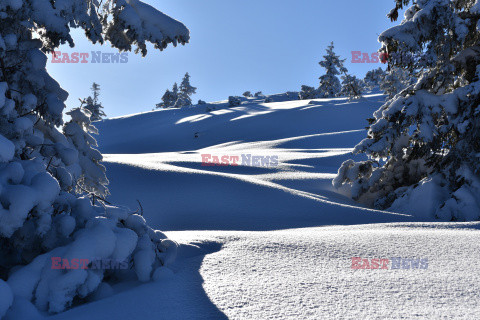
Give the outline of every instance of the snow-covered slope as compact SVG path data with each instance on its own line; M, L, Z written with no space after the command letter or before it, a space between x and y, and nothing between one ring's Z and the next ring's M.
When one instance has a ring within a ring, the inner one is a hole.
M476 318L480 312L477 257L480 243L479 223L444 223L425 221L411 215L371 210L359 206L331 187L331 180L342 161L351 156L351 148L365 136L365 120L382 102L383 96L371 95L360 101L350 102L343 99L265 103L253 102L229 109L219 102L216 110L206 114L204 108L156 111L97 122L100 132L100 146L105 157L111 192L110 201L137 209L139 199L145 216L154 227L168 231L167 235L181 244L177 260L158 282L143 284L132 282L113 287L112 295L51 317L55 319L372 319L405 319ZM201 166L202 154L278 156L279 165L271 167L233 166ZM43 317L28 303L16 299L10 319L39 319ZM389 260L388 269L352 269L352 257ZM394 257L427 260L428 268L392 269Z
M337 224L351 224L416 220L411 216L364 209L333 189L331 181L341 163L351 156L351 148L365 136L366 120L382 102L384 96L372 95L354 103L343 99L265 103L252 102L233 108L226 108L224 104L217 104L217 110L207 113L204 108L174 109L146 113L103 121L97 124L100 130L99 145L105 156L112 195L109 199L115 203L126 205L136 210L139 200L150 223L162 230L271 230ZM202 166L202 154L227 155L277 156L279 165L267 167L237 166Z

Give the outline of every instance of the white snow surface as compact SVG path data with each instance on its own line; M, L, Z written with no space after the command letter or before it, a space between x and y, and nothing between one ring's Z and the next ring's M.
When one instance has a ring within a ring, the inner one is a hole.
M263 103L251 97L235 108L226 108L226 102L211 104L217 109L207 113L204 107L161 110L96 122L100 132L99 144L105 158L111 194L109 201L136 209L140 200L146 220L153 228L167 231L168 238L180 243L175 263L155 271L155 282L145 283L134 281L107 288L89 303L53 316L41 315L27 300L15 299L6 319L235 319L474 319L480 316L478 252L480 248L480 223L442 223L420 214L387 212L363 208L332 187L331 181L343 161L352 157L351 150L365 135L366 119L382 104L383 96L370 95L358 101L350 102L342 98ZM278 156L279 167L226 166L201 166L202 154ZM351 269L352 257L388 259L395 257L428 259L428 269Z

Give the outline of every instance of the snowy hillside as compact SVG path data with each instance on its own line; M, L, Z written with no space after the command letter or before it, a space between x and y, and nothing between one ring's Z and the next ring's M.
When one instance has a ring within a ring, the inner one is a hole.
M175 263L156 277L158 282L142 284L137 281L123 282L93 297L91 302L47 318L56 319L332 319L355 319L472 318L480 312L477 293L480 288L476 280L480 270L475 260L479 251L480 223L444 223L425 221L410 215L378 211L362 208L332 188L331 180L339 166L350 154L351 149L365 134L365 120L382 102L383 96L371 95L353 103L343 99L262 103L253 101L234 108L225 108L225 104L218 103L215 110L207 114L203 108L172 109L116 118L97 123L100 130L100 146L105 156L113 203L127 205L135 211L141 202L146 219L156 228L167 231L167 236L181 244ZM203 166L202 155L212 156L243 155L278 157L278 166ZM7 319L40 319L44 317L27 301L16 299ZM360 271L351 267L354 257L369 259ZM389 259L387 264L377 265L382 260ZM418 261L427 262L419 268Z
M381 105L383 96L371 95L360 101L350 102L342 98L323 100L244 104L234 108L228 108L222 103L217 104L217 110L207 113L204 108L171 109L106 120L97 124L100 130L99 143L106 162L112 196L110 200L114 203L126 205L135 210L138 206L137 199L141 202L147 218L153 226L162 230L271 230L335 224L351 224L416 220L412 217L361 208L333 188L331 181L342 162L351 157L351 148L365 136L366 119ZM202 154L227 155L278 156L278 166L202 166Z

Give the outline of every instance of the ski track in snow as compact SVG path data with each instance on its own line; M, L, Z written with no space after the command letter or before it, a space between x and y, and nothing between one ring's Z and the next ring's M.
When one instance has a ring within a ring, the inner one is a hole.
M349 102L344 99L323 99L262 104L257 102L206 113L201 109L165 110L112 119L97 123L100 130L99 144L105 158L112 195L109 200L136 210L140 199L147 220L155 228L167 231L168 237L182 244L171 277L156 283L121 285L113 297L90 303L50 318L53 319L304 319L417 319L478 318L480 312L477 256L480 248L479 223L442 223L421 220L410 215L363 208L332 187L331 181L341 163L352 157L351 150L365 135L366 120L381 104L383 96L371 95L359 101ZM376 258L428 258L428 269L392 270L352 270L351 257ZM248 154L279 157L279 166L268 168L241 166L201 166L201 154L232 155Z

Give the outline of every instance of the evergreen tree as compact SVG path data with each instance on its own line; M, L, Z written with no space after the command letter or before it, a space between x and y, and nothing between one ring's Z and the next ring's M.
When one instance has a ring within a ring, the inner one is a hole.
M347 69L343 65L346 59L340 60L333 50L335 45L331 41L331 45L327 49L327 54L323 56L324 60L320 61L319 63L322 67L326 69L326 74L320 77L320 84L318 89L318 93L319 97L325 98L330 97L334 97L340 92L341 88L340 81L338 75L347 73Z
M301 90L299 94L299 98L300 100L313 99L317 98L318 93L316 89L313 87L305 85L302 85Z
M168 108L173 107L176 101L176 98L173 92L168 89L167 89L165 93L162 98L162 102L156 105L157 108Z
M175 82L172 88L171 95L172 93L172 100L173 102L172 107L174 106L176 102L179 97L179 92L177 83Z
M98 101L100 93L100 85L94 82L93 83L91 89L92 90L94 103L98 103L100 101Z
M478 105L480 100L480 51L477 28L480 17L480 4L475 0L457 1L424 0L412 2L412 6L405 11L404 22L383 32L379 38L386 53L410 53L419 59L398 59L394 62L389 60L390 68L397 67L410 72L418 71L418 79L415 84L401 91L375 112L366 138L354 148L354 152L368 154L369 160L358 162L350 160L343 163L334 182L335 187L347 187L354 199L377 208L396 210L449 220L478 220L480 216L480 163L477 158L480 153L480 122ZM411 2L407 0L396 0L396 7L388 15L394 21L398 16L398 11ZM427 205L419 206L418 199Z
M31 301L42 311L56 313L72 305L84 302L100 288L134 275L141 281L147 281L167 262L167 257L174 253L176 245L161 233L150 228L142 217L101 201L101 206L94 206L86 196L90 193L100 196L107 193L104 171L100 164L101 156L94 148L95 144L90 134L94 132L87 112L77 109L71 111L72 121L64 125L63 113L68 95L46 71L47 52L52 52L62 44L74 45L70 32L73 27L82 29L87 38L94 43L109 41L116 49L129 51L134 47L145 56L147 40L159 49L165 49L168 44L186 43L189 39L189 31L184 25L140 1L109 1L101 5L95 1L64 0L38 1L28 0L18 1L0 0L0 114L0 188L1 192L0 215L0 280L3 292L11 286L16 298ZM105 270L52 270L51 254L70 258L93 259L95 258L127 260L131 269L129 274ZM1 301L0 319L4 317L4 311L9 308L11 301Z
M372 90L375 88L379 88L381 83L382 82L385 75L385 71L381 68L379 66L379 68L368 71L365 76L364 81L363 79L366 88L370 90Z
M237 106L241 104L241 98L237 96L229 96L228 103L229 103L229 107L233 107Z
M174 106L172 107L176 108L180 108L190 106L192 105L191 99L187 96L183 94L180 94L175 102Z
M190 85L190 76L188 72L187 72L184 77L182 81L180 86L178 95L177 100L175 103L175 107L178 107L176 108L191 106L192 104L191 96L196 93L196 88Z
M252 93L249 91L247 91L243 93L243 96L247 98L249 97L253 97Z
M109 194L107 189L108 181L106 175L106 168L100 163L103 158L100 152L95 149L97 143L91 134L98 134L97 130L91 123L91 112L83 108L75 108L65 114L71 115L71 121L67 122L63 129L63 133L74 146L78 152L79 165L81 169L78 175L71 176L76 182L76 192L79 194L86 192L94 197L104 198Z
M363 82L359 79L352 75L347 74L343 76L342 77L342 88L338 95L347 97L350 99L357 99L361 97L362 96L363 88Z
M393 98L396 94L400 92L412 84L411 78L406 70L393 66L386 72L383 78L380 82L380 89L384 92L388 99Z
M93 94L93 98L89 96L87 99L83 100L84 105L83 108L84 108L90 112L91 117L91 121L96 121L100 120L107 115L103 112L103 107L99 101L100 89L100 85L94 82L92 85L91 89Z

